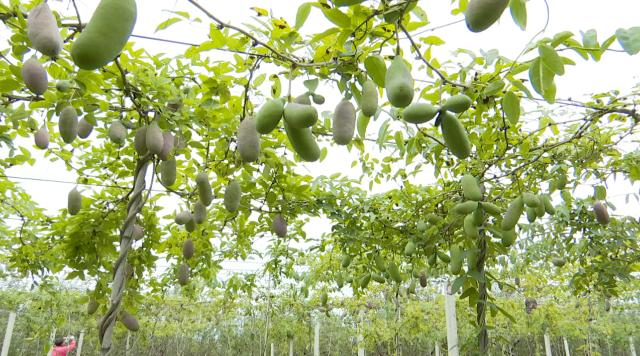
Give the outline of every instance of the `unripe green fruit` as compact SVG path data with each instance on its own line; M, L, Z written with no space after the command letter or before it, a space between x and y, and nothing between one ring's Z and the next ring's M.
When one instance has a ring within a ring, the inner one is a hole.
M402 277L397 265L392 261L390 262L389 262L387 266L387 270L392 280L397 283L401 283L402 281Z
M129 330L134 332L139 330L140 326L138 320L132 315L125 311L123 311L121 316L120 319L121 323Z
M500 208L496 205L492 203L484 202L483 203L482 201L481 206L488 214L495 216L499 216L502 213Z
M465 174L461 180L461 185L463 190L463 194L465 198L470 200L477 201L482 200L482 193L480 187L477 180L473 175L469 174Z
M428 284L428 279L426 274L424 273L422 273L419 277L419 281L420 285L422 288L426 288Z
M464 127L456 117L449 112L445 111L440 113L441 121L441 130L444 138L445 144L450 151L457 157L461 159L467 158L471 152L471 145L466 131Z
M536 208L528 207L526 207L526 213L527 219L529 223L533 223L537 219Z
M293 102L287 104L284 110L284 119L291 127L299 129L307 128L312 126L316 123L318 119L318 115L317 111L313 106L309 105L301 104Z
M478 228L476 224L475 223L474 215L473 214L469 214L464 218L463 229L466 237L470 239L477 239L479 236Z
M192 239L186 239L183 244L183 248L182 250L183 254L183 258L187 260L192 258L194 254L195 250L195 247Z
M186 210L180 212L176 214L175 219L175 223L179 225L184 225L186 224L193 219L191 212Z
M554 215L556 211L555 208L552 203L551 200L550 196L546 194L545 194L541 196L541 199L544 206L545 212L550 215Z
M442 106L441 109L444 110L456 113L461 113L469 109L472 103L472 100L468 96L463 94L458 94L460 95L455 95L447 99Z
M146 142L146 138L147 126L145 125L137 129L134 139L134 147L139 156L143 156L147 154L148 150Z
M333 117L333 125L332 125L334 141L340 145L345 145L351 142L355 131L356 113L354 105L349 100L342 100L336 106Z
M414 254L416 251L416 246L413 240L409 240L406 244L404 249L404 253L406 256L410 256Z
M77 136L78 132L78 121L76 109L71 106L67 106L61 110L59 119L59 123L58 123L60 134L64 142L69 144L73 142Z
M439 259L443 262L445 263L449 263L450 262L450 258L448 255L441 251L437 251L436 254L438 258Z
M381 275L377 273L371 273L371 279L378 283L383 284L386 282L385 278Z
M419 221L416 226L416 230L420 232L422 232L426 231L427 227L427 224L423 221Z
M116 121L112 122L108 130L108 135L111 141L115 144L119 146L123 146L126 138L127 132L126 128L124 126L120 121L116 120Z
M79 193L76 187L74 187L68 194L68 204L67 208L70 215L74 215L78 214L81 209L82 205L82 196L80 192Z
M308 92L306 93L301 95L294 98L293 102L298 104L307 105L311 105L311 101L309 97L310 94Z
M439 108L427 103L413 103L405 108L402 114L402 119L407 122L414 124L420 124L425 123L429 121L434 118L439 111Z
M470 0L465 13L465 21L470 31L475 32L481 32L487 29L498 20L508 5L510 0Z
M563 267L566 263L566 259L561 257L556 257L552 258L552 264L557 267Z
M476 210L478 206L478 202L474 201L467 201L465 202L459 203L454 206L451 210L454 214L465 215L469 214Z
M378 109L378 88L374 81L369 79L363 85L362 89L361 102L361 110L364 115L368 117L374 116Z
M482 209L477 209L472 213L473 215L474 224L479 227L483 225L485 218L484 210Z
M188 284L190 276L190 269L188 264L184 263L182 263L179 268L178 273L178 281L180 285L184 286Z
M342 269L343 268L348 268L351 263L352 259L351 255L345 254L342 259L341 262Z
M59 32L56 19L51 10L46 2L42 2L31 10L28 15L27 24L27 34L33 48L45 55L52 57L57 57L63 47L63 42Z
M94 298L90 298L88 303L87 306L87 314L91 315L95 313L96 312L98 308L98 304L96 300Z
M256 120L255 125L258 132L262 134L267 134L277 127L284 113L284 105L283 100L279 99L272 99L267 102L261 107L256 115Z
M38 148L43 149L47 149L49 144L49 134L46 125L44 125L34 134L34 138L35 144Z
M477 265L479 257L480 250L478 248L474 247L467 251L467 269L468 271L472 271L477 270Z
M610 219L606 205L602 202L600 201L596 201L593 206L593 210L597 220L599 224L605 225L609 224L610 220Z
M272 222L272 229L277 236L282 238L286 237L287 233L287 223L285 219L279 214L277 214L274 218Z
M209 206L213 199L213 195L211 187L208 176L206 172L201 172L197 174L195 181L197 186L197 187L200 200L205 206Z
M71 49L71 54L73 61L79 68L87 70L93 70L101 67L113 61L120 53L126 44L132 32L136 22L137 10L135 0L101 0L98 6L94 12L89 22L74 42Z
M177 163L174 157L171 159L160 163L160 178L161 182L164 186L168 187L172 186L175 182L177 177Z
M240 205L241 197L242 191L241 193L241 188L239 184L236 180L232 180L228 185L225 191L224 198L224 205L227 211L232 212L232 213L238 210Z
M145 141L148 151L153 154L157 155L161 154L162 150L164 146L164 138L163 133L159 126L158 126L157 122L153 121L147 126L146 131Z
M196 224L201 224L205 222L207 217L207 207L202 202L198 200L194 205L193 219Z
M543 202L542 204L542 199L539 200L541 201L540 204L535 208L534 208L536 212L537 217L540 218L544 216L545 212L545 208Z
M461 271L463 262L463 253L458 245L452 245L450 251L449 272L454 275L458 275Z
M369 283L370 283L371 277L371 273L366 273L360 278L359 282L360 288L364 289L367 288Z
M78 126L78 137L85 139L89 137L92 132L93 128L93 125L84 118L83 118L79 121Z
M185 230L188 232L194 232L197 226L195 221L192 215L192 219L188 221L185 225Z
M414 93L414 82L409 68L405 61L400 56L396 56L392 61L386 73L385 80L385 87L388 99L392 106L396 107L403 108L409 105L413 99Z
M310 128L302 129L298 129L291 127L286 121L284 124L285 131L293 149L299 155L302 160L309 162L317 161L319 158L321 153L320 149Z
M23 78L23 82L30 91L36 95L41 95L47 90L48 86L48 75L46 71L40 62L33 57L24 62L21 72Z
M319 94L314 94L316 93L312 94L312 99L314 104L320 105L324 104L325 100L325 97Z
M158 155L158 156L161 160L166 161L173 156L173 152L175 139L172 133L170 132L163 132L163 147L161 151Z
M376 268L382 272L385 272L387 267L381 255L377 254L376 254L374 258L374 263L375 261Z
M70 81L66 80L60 80L56 82L56 90L60 91L61 92L66 92L71 88L71 84Z
M255 122L253 118L247 117L240 123L237 134L237 146L241 159L245 162L252 162L257 161L260 155L260 137L257 131Z
M519 196L512 201L506 211L501 224L502 231L513 230L521 216L524 210L524 205L522 197Z
M536 195L529 192L524 192L522 195L523 203L528 207L530 207L534 208L538 207L541 203L537 196Z

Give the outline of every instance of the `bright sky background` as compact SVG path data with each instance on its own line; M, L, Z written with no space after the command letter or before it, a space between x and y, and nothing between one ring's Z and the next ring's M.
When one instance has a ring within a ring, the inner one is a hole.
M639 26L640 2L633 0L549 0L550 14L549 25L544 36L552 36L558 32L568 30L577 34L576 39L581 40L580 30L596 29L600 43L621 27ZM515 58L534 34L541 30L546 20L545 2L541 0L530 0L527 5L529 22L527 31L522 31L512 22L508 9L503 15L499 23L483 33L477 34L469 32L463 22L423 35L436 35L443 38L447 43L436 50L433 56L446 56L459 47L477 51L495 49L508 58ZM567 67L567 72L563 77L557 78L558 98L580 98L591 93L617 89L627 91L639 80L640 56L630 56L624 53L607 52L599 63L584 61L572 53L564 52L577 63L576 67ZM198 43L206 39L210 21L186 0L138 0L138 19L134 34ZM239 1L201 0L200 4L207 8L223 21L247 28L242 24L253 22L254 11L249 8L254 6L271 10L276 17L283 17L293 26L298 6L304 1L281 0ZM19 181L22 185L42 207L53 213L66 207L67 192L74 186L70 184ZM77 178L66 170L61 162L51 163L40 158L34 167L20 166L7 170L8 175L23 177L41 177L49 179L72 182ZM305 165L309 173L315 175L349 172L351 163L356 156L343 147L330 146L329 155L324 162ZM430 27L446 24L463 18L461 14L455 17L450 14L451 2L442 0L421 0L419 4L428 14L431 22ZM201 23L183 23L172 26L167 30L154 33L155 26L172 15L166 11L187 11L202 19ZM151 53L163 52L172 55L183 52L187 47L136 38L132 38L137 47L143 47ZM639 190L626 184L610 187L609 196L622 212L638 211L636 202L625 207L623 194ZM330 25L317 9L313 9L309 18L300 31L304 35L319 32ZM338 91L334 88L321 87L320 91L328 100L319 110L331 112L340 98L330 96ZM83 23L88 20L98 1L77 0ZM331 227L321 219L313 219L307 228L317 237ZM53 0L50 5L64 14L74 14L70 2ZM234 269L254 269L256 265L231 262L224 267ZM391 183L377 188L377 191L394 187ZM584 188L584 197L591 193L591 188ZM359 177L360 171L353 171L351 177ZM370 127L368 133L377 133L377 128ZM225 55L218 52L211 52L212 57ZM301 81L293 86L301 91ZM425 176L425 184L434 177ZM616 41L611 48L621 48ZM36 157L42 157L42 152L35 152ZM0 31L0 38L7 34ZM168 206L170 212L174 206Z

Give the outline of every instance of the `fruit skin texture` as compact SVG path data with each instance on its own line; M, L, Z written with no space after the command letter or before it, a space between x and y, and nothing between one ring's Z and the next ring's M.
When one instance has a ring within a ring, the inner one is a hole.
M224 205L227 211L232 212L232 213L238 210L240 205L241 193L241 188L239 184L236 180L232 180L226 188L224 196Z
M113 61L120 53L126 44L132 32L136 22L137 10L135 0L101 0L90 21L74 42L71 49L71 54L73 61L79 68L87 70L93 70L101 67Z
M310 128L301 129L297 129L291 126L285 121L284 126L288 139L296 153L305 161L310 162L317 161L319 158L321 153L320 149Z
M125 311L124 311L121 316L120 320L121 322L128 330L133 331L138 331L139 329L139 323L137 319L132 315Z
M453 245L450 250L450 254L449 271L451 274L456 275L460 273L462 268L463 260L463 255L462 251L459 246L455 245Z
M306 93L301 95L300 95L295 98L294 98L293 102L298 104L307 105L311 105L311 101L309 97L309 92Z
M79 121L78 126L78 137L85 139L89 137L92 132L94 126L85 119L83 118Z
M566 263L566 259L561 257L556 257L552 258L552 264L557 267L563 267Z
M67 106L61 110L59 119L59 123L58 123L60 134L64 142L69 144L73 142L77 136L78 132L78 124L77 113L75 109L71 106Z
M325 97L319 94L314 93L311 96L313 103L320 105L324 104L325 100L326 100Z
M505 230L510 230L514 229L520 217L524 211L524 205L522 197L519 196L512 201L507 209L502 221L501 225L501 229L507 231Z
M24 83L30 91L36 95L41 95L47 90L48 84L48 75L46 71L40 62L33 57L25 61L21 70L22 75Z
M387 269L392 280L397 283L401 283L402 281L402 277L399 270L397 265L393 262L389 262Z
M409 105L413 99L414 95L414 81L411 75L411 73L406 63L400 56L396 56L392 61L386 73L385 80L385 88L389 102L395 107L403 108Z
M192 221L192 214L188 211L182 211L178 213L177 213L175 217L175 220L176 224L180 225L184 225L188 223L191 219Z
M444 110L456 113L461 113L467 110L472 105L472 100L468 96L463 94L459 94L451 97L446 100L441 109Z
M175 183L177 174L176 162L175 157L171 159L160 163L160 176L161 182L164 186L169 187Z
M196 179L195 179L197 187L200 200L205 206L209 206L213 200L213 196L210 183L208 177L207 173L201 172L197 174Z
M123 146L126 138L127 131L123 124L119 121L115 121L111 123L108 131L108 135L112 142L119 146Z
M70 81L66 80L61 80L57 81L55 86L58 91L62 92L66 92L71 88L71 84Z
M476 210L478 206L478 202L474 201L467 201L465 202L459 203L454 206L451 210L451 212L456 213L454 214L466 215L471 213Z
M352 258L350 255L346 254L342 257L341 264L342 268L347 268L351 264Z
M37 147L41 149L45 149L48 148L49 142L49 134L45 124L35 133L34 138L34 140Z
M355 131L356 115L355 106L349 100L342 100L336 106L333 117L333 125L332 125L334 141L340 145L347 145L352 139Z
M501 214L501 211L499 207L492 203L484 202L480 204L485 212L486 211L489 214L495 216L497 216Z
M163 133L158 124L154 121L147 126L145 139L147 150L153 154L157 155L161 154L164 146L164 138Z
M194 206L194 210L193 217L195 223L197 224L201 224L205 222L207 217L207 212L206 207L201 201L197 201Z
M170 132L164 132L163 135L163 147L161 151L158 155L158 156L161 160L165 161L172 157L174 145L174 141L175 141L173 134Z
M98 304L96 300L94 298L90 298L90 299L87 305L87 314L91 315L95 313L96 312L98 308Z
M554 215L556 211L551 201L551 199L549 195L546 194L541 196L541 199L544 206L545 212L550 215Z
M138 128L135 135L134 140L134 147L139 156L143 156L147 154L148 150L147 146L146 141L147 126L143 126L139 128Z
M316 109L312 105L301 104L295 102L291 103L288 103L284 110L284 118L287 123L294 128L301 129L313 126L317 122L318 118L318 114Z
M362 88L361 105L361 110L364 115L368 117L374 116L377 111L378 107L378 88L374 81L369 79L364 83Z
M441 113L441 130L444 138L445 144L450 151L458 158L463 159L469 157L471 150L471 145L466 131L464 127L454 115L448 112Z
M31 10L28 15L27 24L27 33L33 48L45 55L52 57L56 57L60 52L63 46L63 42L59 32L56 19L47 3L43 2Z
M78 192L77 188L74 187L69 193L68 196L68 211L70 215L74 215L78 214L81 208L82 204L82 196L80 192Z
M439 110L439 108L427 103L415 103L406 107L402 114L402 117L404 121L415 124L420 124L425 123L429 121L435 117Z
M256 124L253 118L246 118L240 123L237 134L237 148L242 160L245 162L252 162L257 161L260 155L260 136L256 129Z
M183 257L188 260L189 259L193 257L195 251L195 247L192 239L186 239L183 244Z
M515 229L512 229L508 230L502 231L501 238L502 244L506 247L508 247L514 244L516 240L517 236Z
M464 219L463 229L466 237L472 239L477 239L479 236L478 228L475 223L474 214L468 214Z
M610 218L607 209L606 205L601 201L596 201L593 206L594 213L598 222L603 225L607 225L610 221Z
M274 218L272 222L272 229L277 236L282 238L286 237L287 233L287 223L283 216L279 214L274 217Z
M278 125L284 113L284 105L283 100L279 99L272 99L267 102L261 107L256 115L256 119L255 124L256 130L261 134L267 134L274 130Z
M461 180L461 185L463 190L463 194L465 198L470 200L477 201L482 200L482 193L479 185L476 179L473 175L469 174L465 174Z
M499 19L509 3L509 0L471 0L468 5L465 14L465 21L470 31L475 32L481 32L487 29Z

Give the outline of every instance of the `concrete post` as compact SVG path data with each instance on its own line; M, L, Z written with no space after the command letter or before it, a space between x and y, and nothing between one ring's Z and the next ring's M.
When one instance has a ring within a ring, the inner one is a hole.
M445 293L445 309L447 332L447 340L448 356L459 356L459 350L457 329L456 308L456 300L455 296L450 294L450 287L447 287L447 291Z
M1 356L8 356L14 326L16 317L16 313L14 312L10 312L5 332L5 335L4 340L2 345L2 349L0 353Z

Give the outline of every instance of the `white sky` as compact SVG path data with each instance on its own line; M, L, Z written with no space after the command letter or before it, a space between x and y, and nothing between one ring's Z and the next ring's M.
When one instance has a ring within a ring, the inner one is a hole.
M568 30L577 34L577 39L581 40L580 30L596 29L600 42L614 33L617 28L639 26L640 2L633 0L549 0L551 17L547 31L543 36L552 36L558 32ZM446 40L446 45L438 48L434 55L441 57L458 48L466 48L474 51L496 49L504 56L514 58L535 33L542 28L546 19L545 6L543 0L532 0L528 2L529 20L527 31L522 31L512 22L508 9L499 23L483 33L475 34L469 32L463 22L434 32L426 33L422 36L437 35ZM578 64L568 68L565 75L557 79L559 99L570 97L577 99L594 92L602 92L612 89L628 90L639 79L640 57L614 52L605 53L600 63L586 62L569 52L564 52ZM205 40L210 21L186 0L138 0L138 20L133 34L152 36L197 43ZM201 0L200 3L224 21L247 28L243 23L250 23L255 12L249 9L254 6L272 10L274 15L284 18L293 26L297 9L304 1L278 0L261 0L214 1ZM73 185L67 184L18 181L42 207L53 213L66 207L66 195ZM350 176L357 177L361 172L351 170L350 163L357 157L342 147L330 146L329 155L323 163L305 164L311 175L330 174L337 172L351 172ZM51 163L40 158L34 167L22 166L8 169L6 174L23 177L45 177L50 180L75 181L75 176L66 170L61 162ZM420 0L420 6L427 10L431 23L430 27L444 24L463 18L450 15L451 1ZM171 16L167 11L187 11L202 19L202 23L180 23L156 34L154 30L157 24ZM136 45L152 53L162 52L172 54L182 53L187 47L135 38ZM315 7L301 31L303 35L319 32L330 25ZM624 211L638 211L637 204L624 207L624 195L632 188L628 185L618 185L609 191L610 200ZM331 111L340 98L331 97L331 93L338 93L334 88L321 87L319 92L324 94L327 100L320 110ZM87 21L98 1L77 0L83 21ZM320 219L313 219L307 228L317 237L322 232L328 231L331 226ZM53 2L52 7L66 14L74 14L71 6L67 0ZM377 134L377 128L371 126L367 132ZM392 188L391 182L375 190ZM239 263L230 263L227 267L235 269ZM584 196L591 193L591 189L584 187ZM301 81L293 86L301 91ZM621 48L616 41L611 48ZM35 152L36 157L42 157L42 152ZM426 176L425 183L434 177ZM216 56L221 52L212 52L211 56ZM0 38L7 33L0 32Z

